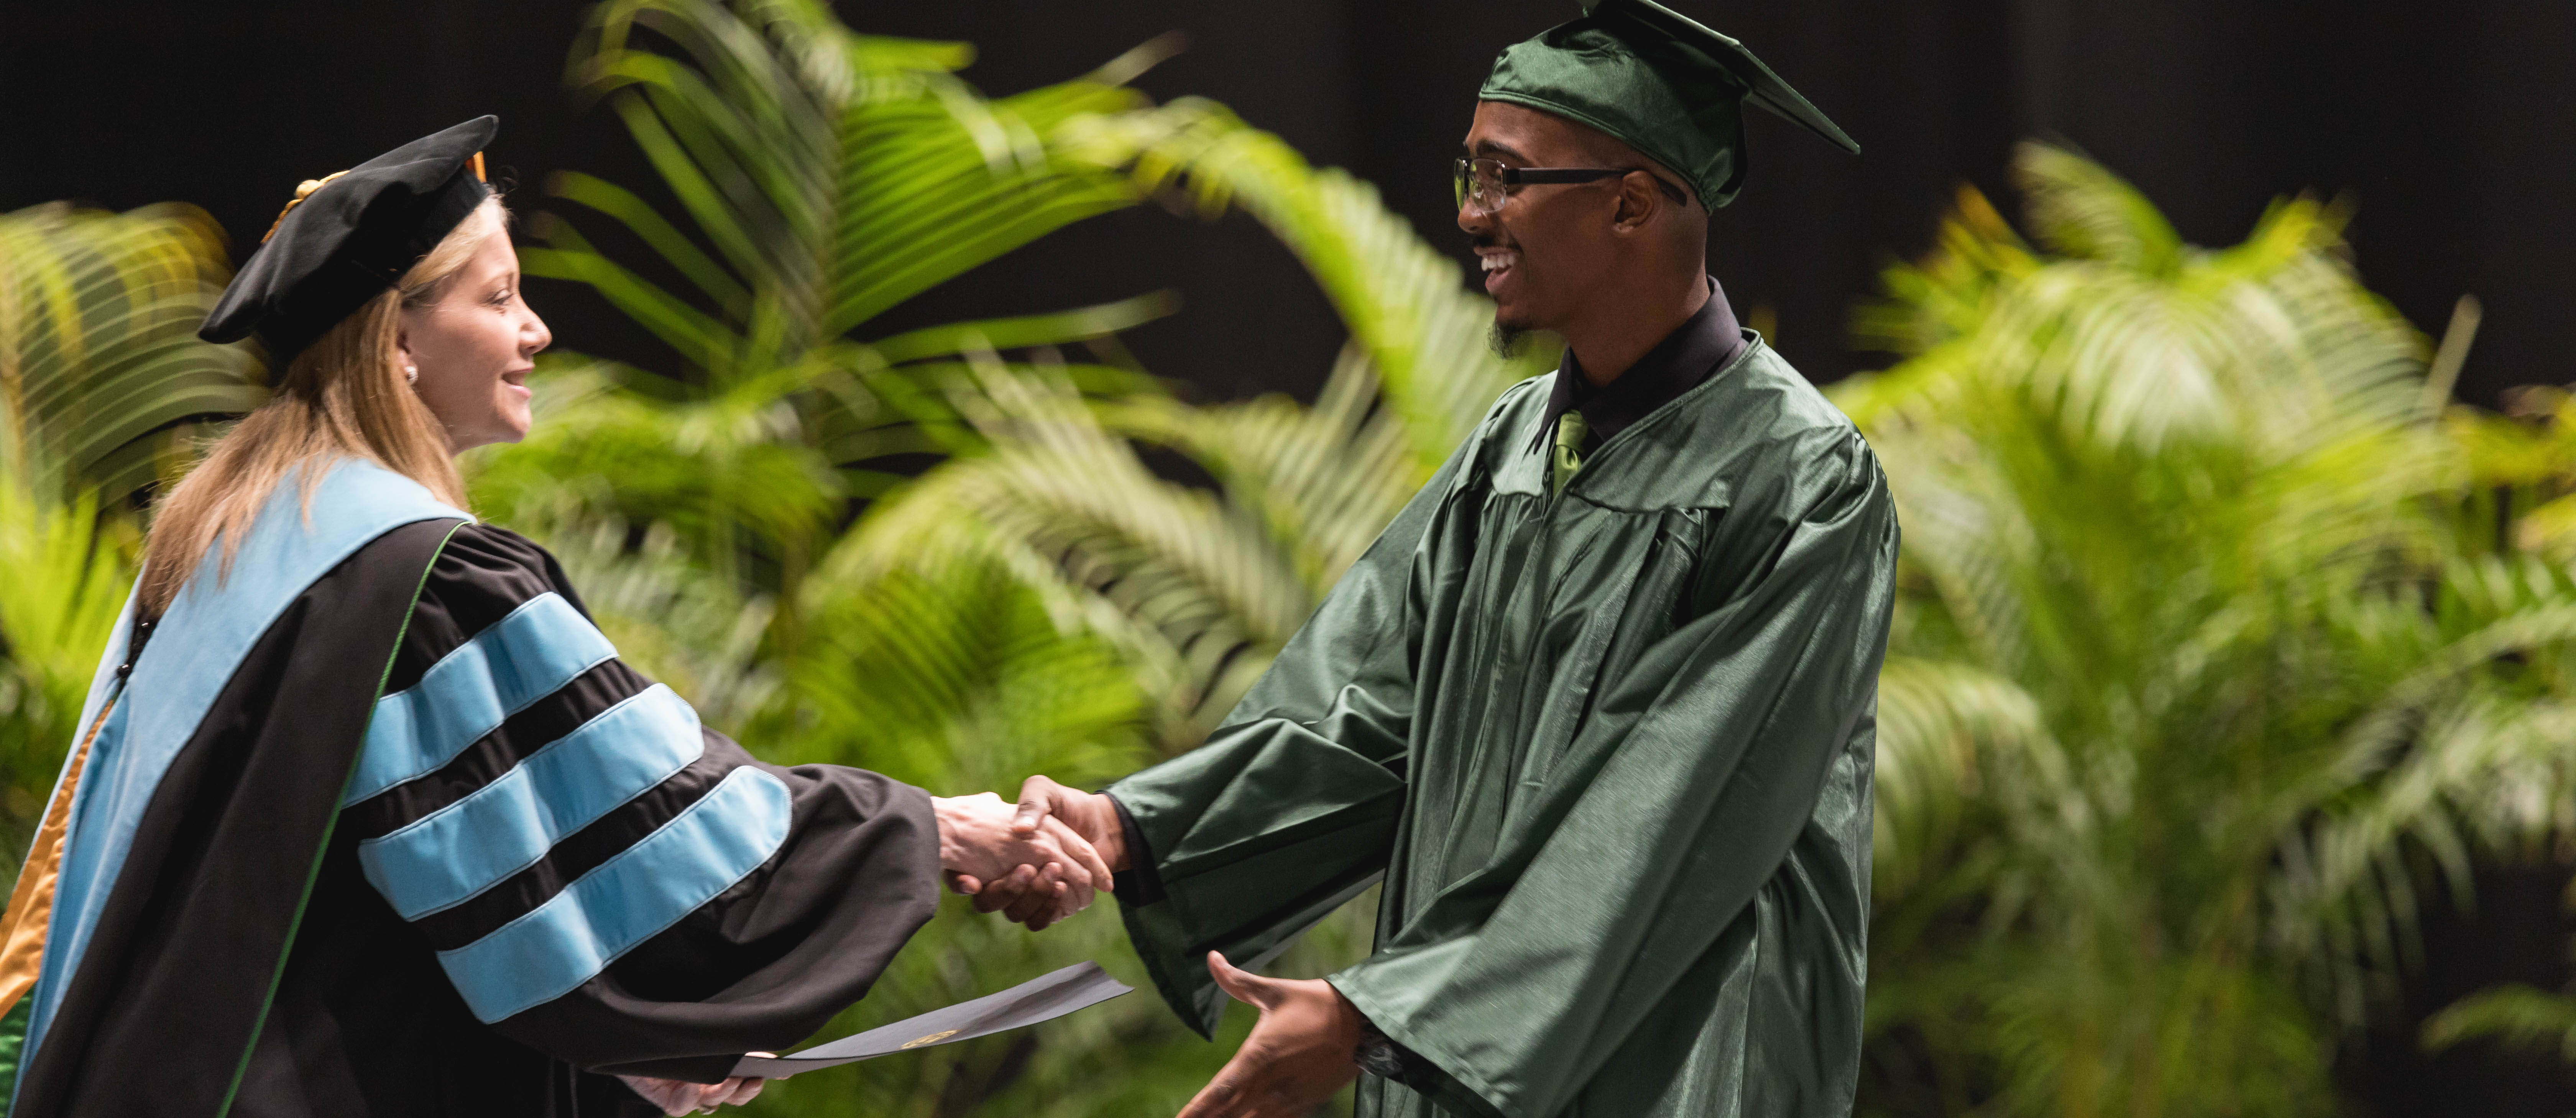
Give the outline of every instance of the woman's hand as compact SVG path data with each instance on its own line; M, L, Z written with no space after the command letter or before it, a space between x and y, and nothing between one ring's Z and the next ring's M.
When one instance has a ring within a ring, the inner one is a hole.
M969 797L933 798L934 816L939 823L942 872L954 890L971 896L991 892L996 902L987 905L979 895L979 910L1006 909L1006 917L1039 930L1090 905L1097 890L1111 888L1111 871L1092 844L1063 824L1051 822L1030 832L1013 827L1014 806L989 793Z
M664 1114L671 1117L700 1113L714 1113L718 1106L748 1103L760 1093L766 1081L760 1078L729 1078L718 1084L707 1084L639 1076L618 1075L619 1079L640 1096L662 1109ZM752 1053L763 1056L774 1055L769 1053Z

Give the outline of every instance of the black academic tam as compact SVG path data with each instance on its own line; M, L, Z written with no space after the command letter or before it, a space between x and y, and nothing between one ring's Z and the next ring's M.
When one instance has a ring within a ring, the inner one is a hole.
M390 288L491 194L483 175L481 154L498 132L497 117L485 115L403 145L349 169L304 183L259 247L239 271L199 331L207 342L231 342L258 333L281 365L370 300Z

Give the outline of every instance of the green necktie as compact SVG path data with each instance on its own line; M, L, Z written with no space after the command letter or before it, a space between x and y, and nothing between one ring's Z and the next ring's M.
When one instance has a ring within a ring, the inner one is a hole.
M1552 495L1561 495L1571 478L1581 467L1580 448L1588 430L1587 423L1578 411L1570 410L1562 414L1558 422L1552 457Z

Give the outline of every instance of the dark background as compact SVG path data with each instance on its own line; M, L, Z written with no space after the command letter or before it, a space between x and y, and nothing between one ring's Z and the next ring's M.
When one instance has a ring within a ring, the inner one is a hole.
M2363 275L2419 327L2438 334L2459 294L2479 295L2488 315L2461 384L2464 398L2488 403L2503 386L2576 380L2576 275L2562 261L2576 235L2576 4L2553 2L2380 3L2060 0L1812 0L1794 5L1681 0L1684 10L1744 40L1863 144L1853 158L1759 111L1748 112L1754 168L1744 194L1713 223L1712 264L1743 317L1773 321L1783 350L1819 381L1886 362L1848 348L1846 318L1888 259L1921 253L1956 183L1972 182L2014 213L2002 172L2015 139L2047 135L2077 144L2141 186L2196 244L2233 244L2274 197L2306 190L2348 196L2360 206L2352 234ZM642 188L651 180L612 119L571 103L558 79L582 7L554 0L463 0L398 6L341 2L42 4L13 0L0 9L0 209L68 197L119 207L180 198L210 209L246 249L302 179L347 166L406 139L486 111L504 118L493 161L518 171L521 206L536 203L545 171L576 167ZM1427 237L1467 258L1451 223L1446 172L1485 69L1498 49L1571 13L1566 0L1084 0L839 6L860 30L970 40L982 50L968 77L998 94L1073 76L1165 31L1184 30L1193 46L1138 83L1158 97L1209 94L1327 163L1374 180ZM1281 249L1240 217L1208 228L1148 208L1081 226L894 314L888 329L954 317L1051 309L1172 286L1188 309L1132 339L1150 366L1221 396L1318 384L1342 338L1328 308ZM657 363L653 348L578 291L534 291L564 346Z
M1754 168L1742 197L1713 222L1712 265L1742 316L1773 322L1783 350L1818 381L1886 363L1849 347L1844 323L1888 260L1922 252L1957 183L1972 183L2014 213L2003 172L2014 141L2037 135L2075 143L2139 185L2196 244L2233 244L2275 197L2311 189L2359 204L2351 234L2362 274L2420 328L2438 334L2460 294L2482 298L2487 319L2460 383L2463 398L2491 404L2504 386L2576 380L2576 272L2564 265L2576 229L2576 4L2557 2L2348 3L2223 0L1809 0L1795 5L1673 0L1682 10L1745 41L1864 145L1854 158L1757 111L1748 113ZM345 167L410 138L487 111L504 120L492 163L516 173L519 206L540 205L544 173L573 167L644 189L652 180L613 120L571 102L559 77L582 7L557 0L463 0L398 6L328 0L65 5L13 0L0 9L0 211L60 197L121 208L176 198L206 207L246 252L302 179ZM1029 0L1012 4L838 5L858 30L968 40L982 49L967 77L997 95L1071 77L1165 31L1186 31L1192 47L1137 83L1157 97L1208 94L1326 163L1372 179L1426 237L1468 259L1452 224L1446 172L1485 70L1498 49L1574 12L1566 0ZM1206 226L1147 207L1092 221L970 275L874 323L883 332L955 318L1040 311L1174 287L1186 309L1130 339L1148 366L1218 397L1315 387L1343 338L1330 309L1283 250L1241 217ZM2435 917L2411 1002L2419 1012L2501 977L2554 986L2567 978L2557 876L2503 874L2483 886L2475 917ZM2469 1050L2427 1063L2393 1026L2346 1070L2354 1094L2385 1114L2564 1114L2576 1095L2550 1063ZM655 346L578 288L550 283L530 291L563 346L663 366Z

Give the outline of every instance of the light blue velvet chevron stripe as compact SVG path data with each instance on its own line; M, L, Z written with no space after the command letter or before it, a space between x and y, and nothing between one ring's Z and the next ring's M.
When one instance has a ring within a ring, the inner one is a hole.
M703 754L703 739L694 709L669 688L658 684L585 721L578 729L538 749L498 778L449 805L384 836L363 841L357 850L365 875L405 920L414 920L469 899L539 861L559 840L671 777Z
M518 711L556 691L592 667L616 656L609 641L561 595L550 592L531 599L439 660L416 685L378 700L369 726L365 749L342 806L366 800L394 786L437 770Z
M572 991L638 944L675 923L762 865L778 850L789 830L792 797L782 781L754 766L734 769L713 789L665 825L586 874L531 912L464 947L438 953L443 968L479 1021L493 1023Z
M331 465L304 507L299 473L284 477L244 538L228 576L218 574L219 552L207 556L186 589L157 623L155 635L136 660L114 717L93 742L75 797L22 1061L31 1060L82 957L158 782L232 677L242 658L299 595L358 550L396 527L424 520L473 517L438 501L418 482L369 463L346 458ZM91 687L80 725L87 730L110 694L136 608L129 600Z

